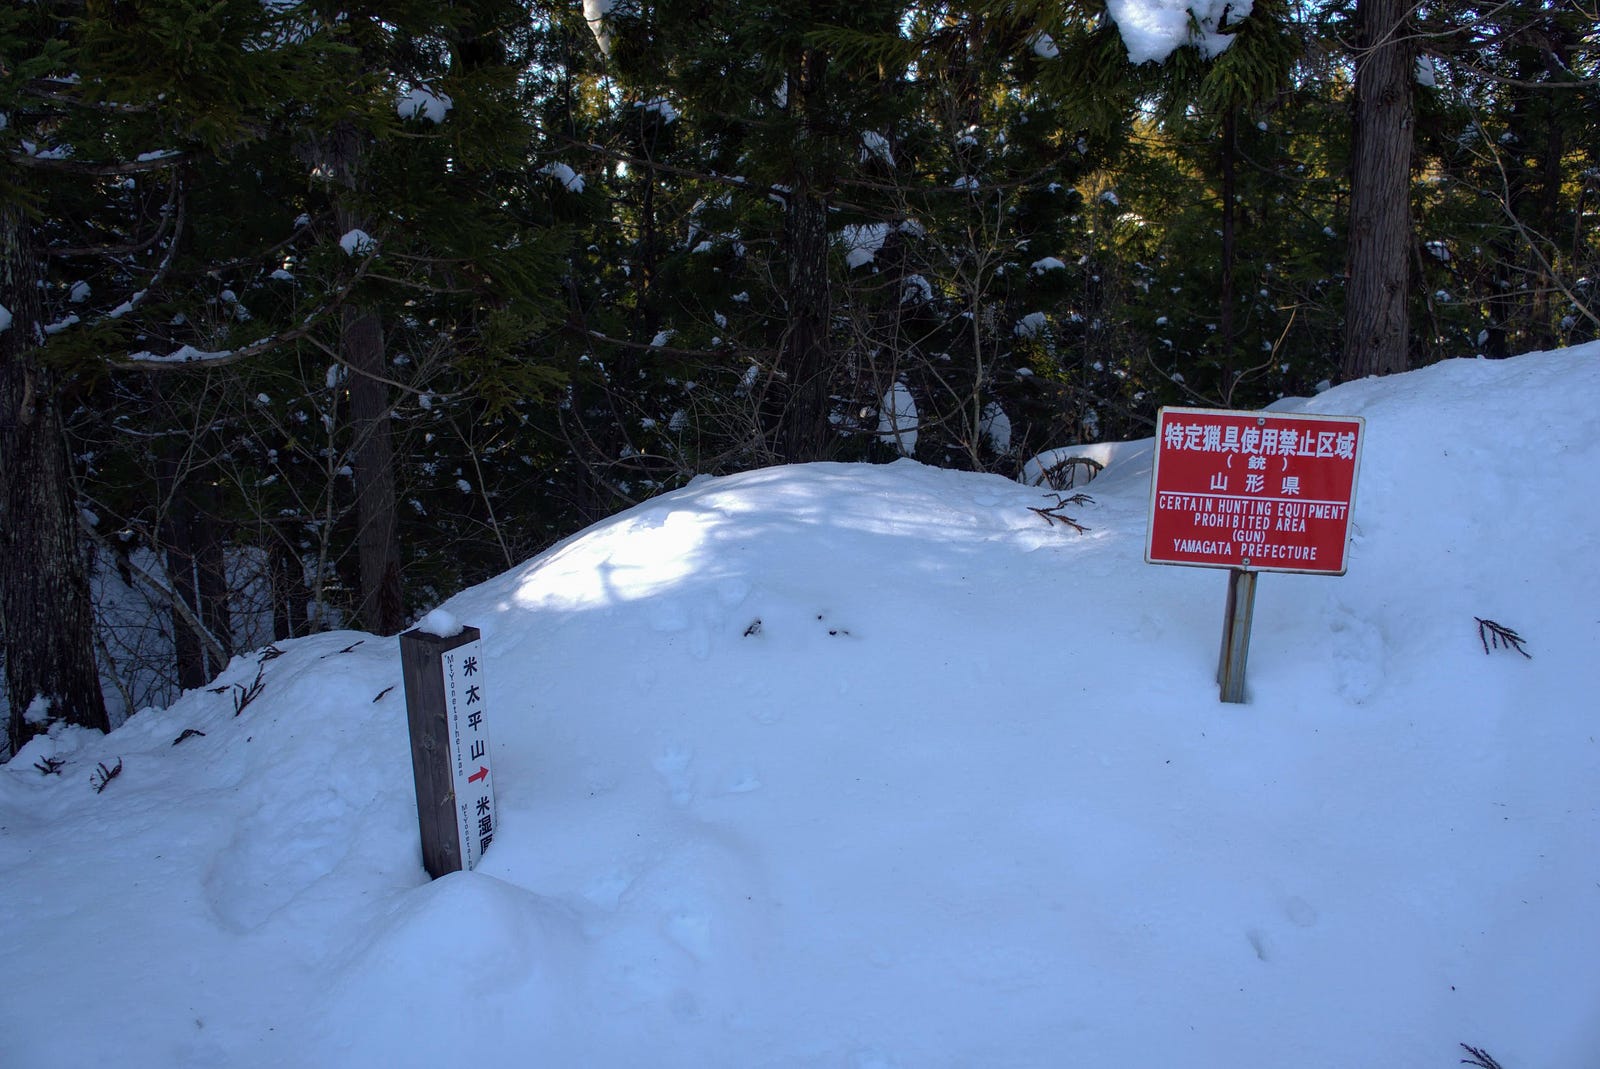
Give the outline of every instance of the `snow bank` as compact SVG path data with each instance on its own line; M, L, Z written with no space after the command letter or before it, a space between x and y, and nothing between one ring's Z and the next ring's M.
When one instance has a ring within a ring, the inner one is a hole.
M1456 1065L1467 1041L1513 1068L1590 1069L1600 1058L1600 769L1591 692L1600 600L1600 505L1590 488L1600 459L1600 345L1500 362L1461 361L1337 387L1299 405L1368 421L1348 576L1263 575L1259 585L1246 706L1221 706L1213 679L1225 581L1212 571L1143 564L1149 443L1118 446L1074 514L1081 536L1030 512L1056 495L1001 479L914 464L785 466L696 483L602 522L443 607L484 633L499 830L478 871L429 883L421 869L397 642L343 631L237 657L215 686L138 714L108 737L57 726L0 770L0 879L11 927L0 952L7 1065L265 1066L1180 1065L1204 1068ZM1516 628L1533 657L1482 648L1476 617ZM123 771L96 795L90 776L120 759Z

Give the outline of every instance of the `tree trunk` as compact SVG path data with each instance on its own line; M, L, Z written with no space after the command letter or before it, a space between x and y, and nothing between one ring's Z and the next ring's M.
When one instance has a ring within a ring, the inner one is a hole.
M94 654L94 617L86 559L80 548L77 511L71 487L70 462L53 375L38 362L35 341L41 312L37 285L39 266L33 245L31 225L15 201L0 204L0 304L8 310L12 323L0 333L0 625L4 630L5 678L10 707L8 728L13 753L46 725L24 719L36 697L49 701L51 714L68 722L106 731L109 725Z
M779 353L780 370L786 383L776 439L776 447L786 461L796 463L826 459L834 437L830 421L828 382L830 363L828 344L831 320L828 225L828 206L807 150L811 126L818 120L826 61L822 53L810 52L801 59L798 77L791 77L790 103L799 126L796 135L792 185L786 209L784 244L789 263L784 339Z
M826 202L802 186L796 186L789 198L785 231L789 260L786 330L779 360L787 383L777 445L786 462L796 463L826 459L832 437L828 409L828 341L831 303L828 257L827 212Z
M1524 146L1539 165L1528 173L1525 202L1512 208L1528 227L1527 244L1541 243L1554 255L1561 215L1562 163L1566 153L1564 116L1571 114L1563 104L1570 102L1569 91L1545 90L1541 97L1525 102L1527 134ZM1561 315L1552 307L1557 281L1552 275L1554 256L1548 262L1532 247L1519 251L1527 272L1525 312L1528 333L1524 341L1525 351L1544 351L1559 345L1560 335L1555 327ZM1545 46L1529 57L1525 67L1519 67L1518 76L1531 81L1543 74L1562 81L1572 59L1569 28L1554 18L1540 24ZM1531 97L1540 90L1519 88L1517 94Z
M357 547L361 597L356 614L362 627L378 635L396 634L405 624L396 513L397 498L386 370L384 329L377 309L347 306L342 313L341 355L345 363L354 447L352 463L356 495ZM367 222L349 204L362 181L363 135L348 123L339 123L323 141L318 155L351 194L336 210L338 226L346 234Z
M393 635L405 625L396 514L396 492L388 388L381 379L385 369L384 333L378 312L369 309L347 308L343 316L343 355L349 366L348 390L355 445L353 464L356 492L361 602L358 613L364 627L375 634Z
M1404 371L1408 365L1409 244L1411 240L1410 181L1413 134L1412 98L1415 60L1414 47L1406 40L1409 5L1403 0L1358 0L1354 131L1342 377L1346 379Z
M1235 230L1237 211L1236 162L1238 153L1237 124L1238 109L1230 103L1223 118L1220 162L1222 193L1222 233L1219 329L1218 333L1221 347L1221 396L1225 404L1231 405L1236 376L1234 326L1234 281L1236 261L1236 235Z

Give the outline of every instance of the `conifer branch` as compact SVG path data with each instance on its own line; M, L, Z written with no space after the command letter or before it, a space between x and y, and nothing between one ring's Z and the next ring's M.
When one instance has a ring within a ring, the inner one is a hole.
M1572 308L1581 314L1597 327L1600 327L1600 317L1587 301L1581 298L1563 280L1541 246L1542 236L1533 232L1514 210L1513 184L1506 170L1503 155L1493 147L1493 141L1486 138L1493 164L1501 180L1501 189L1494 199L1511 226L1522 240L1526 249L1537 259L1544 275L1569 302Z
M580 328L580 333L587 339L607 345L621 348L679 356L694 357L714 357L726 355L726 350L720 351L684 348L618 338L607 335L591 328Z
M1492 648L1502 648L1513 649L1528 659L1532 659L1530 654L1523 648L1523 643L1527 641L1510 628L1490 620L1474 617L1478 624L1478 631L1485 653L1489 654Z
M91 785L97 794L102 793L113 779L120 775L123 769L123 760L119 757L114 766L109 767L103 762L98 762L96 771L91 774Z
M153 246L166 230L170 230L170 239L162 260L144 286L135 292L126 300L93 322L101 322L105 319L119 319L136 309L154 289L158 288L170 273L176 261L184 229L186 214L180 191L181 184L175 175L161 225L146 247ZM82 320L74 316L68 318L53 328L46 328L46 333L57 333L81 324Z
M562 136L560 140L573 147L601 155L616 161L673 175L716 183L749 192L786 199L791 191L779 186L755 182L750 179L666 163L658 159L640 155L593 142ZM828 199L829 206L864 213L869 209L855 203L840 201L829 194Z
M233 693L234 715L238 716L264 691L264 663L261 663L251 684L247 687L241 684L233 684L232 689Z
M1459 54L1428 49L1423 52L1431 58L1437 59L1459 68L1474 77L1490 83L1518 88L1545 91L1579 90L1600 85L1600 78L1580 78L1576 76L1563 81L1537 81L1515 78L1490 71L1462 58Z
M1066 515L1063 511L1068 505L1080 505L1092 503L1093 499L1087 494L1081 492L1068 496L1056 493L1056 505L1046 507L1029 506L1029 510L1041 516L1051 526L1058 522L1082 534L1088 530L1087 526Z
M141 160L124 161L113 163L89 163L68 158L45 157L19 152L7 153L7 160L14 165L23 168L84 177L109 177L124 176L164 169L185 162L191 158L187 153L173 152Z
M271 351L283 345L306 338L326 317L342 308L345 300L367 273L368 264L376 257L369 257L353 275L321 305L303 317L297 326L281 332L267 335L240 348L212 351L201 350L186 345L164 355L146 351L108 357L108 362L117 367L152 372L161 372L223 367L242 362Z
M1104 464L1089 457L1071 455L1042 468L1039 479L1033 485L1043 484L1056 491L1072 489L1077 483L1077 469L1081 467L1087 471L1084 482L1092 481L1104 468Z
M419 397L428 392L416 386L393 379L353 365L338 351L313 335L308 335L303 339L309 344L323 353L348 373L356 374L404 393ZM442 399L449 400L446 394Z
M74 91L80 87L75 83L52 79L39 79L27 85L23 91L30 97L54 103L114 114L149 114L156 110L153 105L127 103L89 99Z
M174 223L180 219L181 213L177 211L181 186L179 172L175 170L169 183L168 197L157 226L147 239L115 245L54 247L45 249L44 254L52 258L63 259L78 257L110 257L131 255L143 252L153 247L172 230Z

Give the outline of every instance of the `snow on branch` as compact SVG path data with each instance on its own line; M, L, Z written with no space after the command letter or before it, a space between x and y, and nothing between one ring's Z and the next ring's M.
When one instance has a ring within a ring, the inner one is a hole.
M569 165L563 162L557 161L547 164L540 168L539 173L553 178L569 192L581 195L585 188L585 179L580 175Z
M187 154L172 150L145 153L133 160L110 163L88 163L61 156L13 152L6 154L6 159L14 165L30 169L95 177L122 176L158 170L173 166L187 159Z
M1193 44L1205 59L1215 58L1228 48L1233 39L1232 30L1251 13L1252 0L1107 0L1107 13L1116 24L1131 62L1136 65L1148 62L1163 63L1178 47Z
M614 6L612 0L583 0L583 10L585 19L595 37L602 54L609 57L612 40L611 30L607 18Z
M429 86L424 84L412 88L401 95L396 106L398 116L403 119L414 119L431 123L436 125L442 123L449 111L453 110L453 100L448 95L436 92Z
M110 357L111 364L124 368L151 371L223 367L253 358L284 344L304 338L330 314L340 309L349 293L363 280L376 257L375 252L366 256L351 277L322 304L302 318L299 324L285 331L266 335L240 348L207 351L187 344L167 353L158 353L147 350Z
M185 344L170 352L161 353L145 350L111 358L113 364L128 369L159 371L201 367L213 368L231 365L258 356L279 346L304 337L329 313L339 307L339 301L335 300L312 312L296 328L280 333L270 334L237 349L205 350Z

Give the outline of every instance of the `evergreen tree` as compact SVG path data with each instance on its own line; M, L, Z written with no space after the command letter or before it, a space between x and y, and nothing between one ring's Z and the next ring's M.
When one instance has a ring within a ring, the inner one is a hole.
M509 2L384 12L397 22L315 4L149 2L80 8L73 4L34 4L0 21L5 279L5 379L14 385L8 424L32 436L6 452L5 489L22 504L6 508L3 536L40 549L5 572L7 667L15 744L39 726L22 721L31 695L41 695L73 721L105 727L87 626L87 594L73 493L60 430L61 410L33 401L42 383L53 401L139 371L191 378L219 368L241 383L250 364L297 363L307 351L338 353L340 333L361 336L372 319L353 309L400 308L460 368L465 388L484 398L531 393L550 381L528 349L546 309L555 254L538 195L523 182L531 138L520 75L529 29L524 7ZM326 459L362 454L360 487L393 471L393 460L367 451L389 431L391 373L381 345L359 346L361 375L328 374L348 387L340 401L371 433L335 442ZM59 620L60 654L28 631L38 618ZM169 459L166 501L194 503L197 486L179 487ZM385 533L384 583L399 573L393 536ZM398 598L391 596L377 625L398 627ZM175 385L160 392L174 402L207 393ZM393 516L393 493L375 511ZM189 511L228 508L206 501Z
M611 67L642 103L664 96L695 131L700 173L725 185L712 198L727 192L744 205L743 217L758 230L741 230L740 245L773 252L765 261L773 300L768 328L753 348L772 354L761 362L762 432L771 454L790 460L810 460L833 454L836 448L830 385L835 318L831 226L842 178L856 157L862 130L879 128L893 104L886 90L892 71L840 64L819 33L842 29L865 34L894 34L904 7L894 2L801 5L749 1L711 5L664 3L645 8L615 7L605 19ZM774 219L767 200L771 197L782 214Z
M1357 0L1355 14L1355 93L1344 349L1341 372L1345 379L1404 371L1410 366L1408 297L1410 290L1412 224L1410 209L1413 145L1413 100L1416 48L1411 6L1403 0Z
M187 216L186 166L197 155L255 139L279 117L281 99L272 93L296 64L315 62L316 45L282 42L279 15L252 0L214 4L163 2L92 5L40 2L0 13L0 257L0 319L0 425L3 429L0 597L13 748L44 727L48 717L27 715L30 707L76 724L105 728L107 720L95 665L88 581L62 421L84 361L107 349L141 349L140 324L177 283L177 260Z
M1510 8L1494 5L1459 4L1428 11L1423 22L1418 146L1424 179L1417 198L1421 214L1417 262L1427 283L1422 313L1432 332L1420 343L1458 351L1473 345L1495 358L1592 337L1600 321L1582 280L1592 277L1598 244L1579 218L1595 161L1597 92L1595 77L1600 59L1587 15L1572 3L1551 2Z

